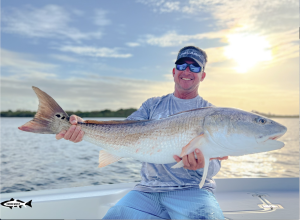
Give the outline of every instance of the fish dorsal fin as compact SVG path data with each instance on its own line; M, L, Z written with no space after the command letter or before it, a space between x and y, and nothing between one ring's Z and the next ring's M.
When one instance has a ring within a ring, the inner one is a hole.
M110 121L105 121L89 120L85 120L84 123L93 124L109 125L126 124L130 124L137 123L146 122L150 120L121 120L117 121L119 120L112 121L114 120Z
M189 112L200 110L202 110L210 108L216 108L214 107L210 106L212 107L206 107L193 109L185 111L182 111L172 115L167 116L170 117L180 114L184 113Z
M107 151L101 150L99 154L99 166L97 167L104 167L115 162L116 162L122 158L123 157L116 156L109 153Z

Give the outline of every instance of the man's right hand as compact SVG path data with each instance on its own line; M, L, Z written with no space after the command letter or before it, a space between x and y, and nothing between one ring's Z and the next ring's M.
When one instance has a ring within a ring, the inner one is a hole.
M63 138L66 140L69 140L75 143L81 142L84 134L84 132L82 131L80 126L77 126L77 122L84 122L84 120L78 116L74 115L71 115L69 120L72 125L66 132L66 130L62 130L61 132L56 135L56 139L59 140Z

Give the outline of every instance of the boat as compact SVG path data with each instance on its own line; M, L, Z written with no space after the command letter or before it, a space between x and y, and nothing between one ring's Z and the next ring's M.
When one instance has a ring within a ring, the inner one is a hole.
M134 187L136 183L119 183L121 184L98 185L58 189L53 189L37 191L19 192L1 194L1 202L12 199L17 199L26 202L31 201L32 208L28 206L20 208L16 207L10 208L1 206L1 219L97 219L101 219L105 215L109 208L113 206ZM289 178L231 178L215 179L217 185L217 189L215 195L219 203L226 220L237 219L299 219L299 178L293 177Z

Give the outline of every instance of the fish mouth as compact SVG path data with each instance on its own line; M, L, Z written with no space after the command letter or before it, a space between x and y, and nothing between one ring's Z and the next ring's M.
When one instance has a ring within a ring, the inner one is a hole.
M260 148L264 148L266 151L277 150L283 148L285 145L285 143L281 141L277 140L285 134L285 132L281 132L279 133L273 134L269 136L267 136L263 138L259 138L258 143Z
M267 139L268 140L276 140L281 137L282 137L284 133L280 133L282 134L277 134L272 136Z
M265 142L269 140L273 140L275 141L281 137L286 133L284 132L279 132L281 133L271 134L273 135L258 138L257 141L258 143Z

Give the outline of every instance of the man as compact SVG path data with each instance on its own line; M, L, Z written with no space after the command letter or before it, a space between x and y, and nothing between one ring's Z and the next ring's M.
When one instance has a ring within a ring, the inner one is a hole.
M214 196L216 185L212 178L220 169L220 161L229 157L219 158L214 158L210 161L208 173L203 189L199 189L199 184L201 180L204 166L204 159L200 150L196 149L195 154L194 152L181 158L174 154L174 163L170 164L159 164L143 163L141 173L141 182L135 186L135 188L125 196L113 207L109 210L103 219L224 219L222 212ZM194 46L188 46L183 48L179 51L173 72L175 87L174 93L164 96L151 98L144 102L141 107L126 119L133 120L157 119L164 118L179 112L213 105L201 98L198 93L199 84L203 81L206 75L204 69L207 62L207 56L205 52L199 48ZM83 133L76 125L77 121L84 121L79 117L75 116L71 116L69 121L73 124L69 130L57 134L56 139L64 138L74 142L82 141ZM175 163L182 159L185 167L176 169L171 168Z

